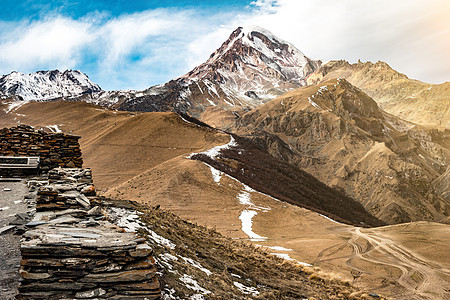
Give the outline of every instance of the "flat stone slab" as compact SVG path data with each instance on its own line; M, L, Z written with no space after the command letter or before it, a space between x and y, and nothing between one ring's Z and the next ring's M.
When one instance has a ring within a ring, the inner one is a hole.
M45 244L46 248L52 245L60 246L65 244L69 245L76 244L81 247L94 248L105 251L123 249L134 249L133 254L137 256L151 253L151 248L146 244L140 244L137 250L136 234L132 233L121 232L116 226L106 221L98 221L99 226L91 227L82 227L83 223L78 223L70 225L58 224L45 224L28 231L24 235L25 241L22 242L22 247L27 248L34 247L38 247ZM61 221L71 221L70 217L61 218ZM58 219L52 220L57 221Z
M33 227L45 224L49 223L48 222L42 221L32 221L26 224L27 227Z
M126 282L136 282L143 281L154 278L157 270L153 267L149 269L139 270L133 270L114 273L110 273L90 274L86 275L83 279L79 280L82 282L94 282L92 283L99 282L107 283Z
M1 228L0 229L0 234L1 234L8 231L9 230L13 229L13 228L17 226L14 225L7 225L9 226L5 226Z

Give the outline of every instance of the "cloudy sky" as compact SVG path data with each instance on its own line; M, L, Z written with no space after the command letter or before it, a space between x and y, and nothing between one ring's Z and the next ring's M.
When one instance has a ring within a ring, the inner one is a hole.
M186 73L196 65L203 62L227 37L237 26L256 25L266 28L281 38L291 42L310 58L326 61L333 59L385 61L397 70L413 78L432 83L450 82L450 0L264 0L248 1L240 0L198 1L176 0L76 0L3 0L0 12L0 74L6 74L14 70L25 73L49 69L80 69L105 90L124 89L143 89L153 85L162 83Z

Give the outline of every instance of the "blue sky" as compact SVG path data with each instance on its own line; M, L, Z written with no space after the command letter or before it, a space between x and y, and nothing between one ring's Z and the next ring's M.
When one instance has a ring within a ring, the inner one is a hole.
M309 57L326 61L334 59L385 61L394 68L413 78L428 82L439 83L450 80L450 0L400 0L395 2L388 0L320 0L190 1L182 0L174 1L74 0L39 1L35 0L2 0L0 14L0 74L6 74L14 70L26 73L44 69L80 69L106 90L125 89L144 89L182 75L209 57L237 26L254 25L264 27L280 37L291 42Z
M157 0L130 0L126 1L122 0L78 0L73 1L65 0L44 1L40 0L17 1L11 0L9 1L2 1L2 9L0 12L0 19L6 21L17 21L23 19L40 19L50 13L56 13L77 19L95 11L106 12L112 16L118 16L124 14L129 14L151 9L164 8L194 9L207 11L220 10L230 11L231 10L238 11L247 7L253 1L237 0L223 0L219 1L203 0Z

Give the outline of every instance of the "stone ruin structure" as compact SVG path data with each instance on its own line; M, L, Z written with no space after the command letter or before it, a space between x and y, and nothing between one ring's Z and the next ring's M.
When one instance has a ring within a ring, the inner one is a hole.
M0 156L31 157L40 157L39 170L45 173L54 168L59 167L82 167L83 163L81 150L78 141L80 138L79 136L69 135L62 133L49 133L42 130L35 130L33 127L25 125L19 125L12 128L6 128L0 129ZM30 173L28 169L18 168L0 168L0 177L19 177Z
M43 170L47 171L45 176L27 180L30 193L27 197L30 203L35 204L35 212L31 221L27 223L20 244L21 260L19 273L21 277L17 299L160 299L161 291L151 247L146 243L146 239L133 232L126 232L108 220L107 208L96 194L90 169L82 169L81 153L78 142L78 138L63 134L49 134L42 131L35 131L32 127L20 125L18 127L0 130L1 155L27 155L40 156Z

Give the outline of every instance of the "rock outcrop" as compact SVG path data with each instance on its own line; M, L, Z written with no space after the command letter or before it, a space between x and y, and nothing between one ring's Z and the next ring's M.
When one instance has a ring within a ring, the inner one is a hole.
M323 65L313 73L309 75L307 79L308 85L313 85L321 83L331 79L341 77L346 79L353 85L359 88L375 100L380 106L385 111L408 121L421 125L442 128L450 128L450 82L446 82L441 84L431 84L408 78L405 74L400 73L390 67L387 63L379 61L375 63L369 62L360 62L352 64L344 60L338 61L331 61Z

